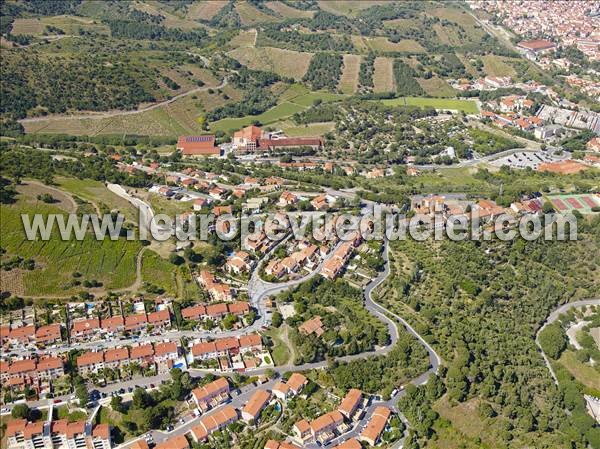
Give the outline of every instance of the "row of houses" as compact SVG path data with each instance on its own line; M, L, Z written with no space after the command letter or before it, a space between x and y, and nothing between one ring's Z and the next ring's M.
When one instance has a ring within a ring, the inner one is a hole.
M57 357L44 357L37 359L33 358L29 359L14 360L10 362L6 361L0 361L0 380L3 387L19 390L27 385L33 389L38 393L50 385L51 381L64 375L64 364L62 359Z
M181 309L181 314L184 319L198 321L205 319L220 319L227 315L242 316L250 312L250 306L248 302L234 302L232 303L200 304Z
M0 326L0 342L2 345L7 344L17 344L26 345L30 343L48 345L58 342L62 340L62 326L56 323L37 327L33 324L22 326L12 328L10 325Z
M238 337L228 337L194 344L191 348L191 355L194 360L209 360L224 356L233 355L241 353L261 351L263 348L261 335L257 334L251 334Z
M71 340L82 340L94 336L105 334L112 335L119 334L123 332L138 332L145 331L150 325L156 330L165 329L171 327L171 319L169 309L165 309L149 313L142 313L125 316L117 315L105 319L93 318L81 319L73 320L70 331Z
M317 266L319 261L327 254L328 248L324 246L320 248L313 244L308 244L280 260L276 259L270 260L265 267L265 273L270 276L280 277L286 274L290 274L298 271L303 268L313 269Z
M7 449L36 449L40 448L51 449L112 449L110 427L106 424L93 424L82 421L70 422L66 419L31 422L24 419L17 419L7 422L5 436L7 440Z
M352 238L346 241L344 241L324 263L320 275L327 279L332 280L339 276L356 248L361 244L362 240L360 233L356 232Z
M142 366L147 366L155 364L159 373L166 372L172 368L175 360L179 358L180 353L180 349L175 342L164 342L153 344L149 343L131 347L114 348L103 351L92 351L84 353L77 358L77 368L79 373L83 376L98 372L103 369L119 369L129 364L136 363Z
M345 433L348 429L347 421L356 421L364 404L363 397L363 393L357 389L351 389L342 400L338 408L330 412L320 416L309 422L305 419L296 422L293 427L294 436L300 443L304 444L316 442L322 445L326 444L340 434Z

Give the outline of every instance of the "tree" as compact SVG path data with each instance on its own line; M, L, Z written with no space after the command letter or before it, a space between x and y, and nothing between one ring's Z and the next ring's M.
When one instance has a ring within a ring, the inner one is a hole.
M75 389L75 395L78 401L80 406L83 407L89 402L89 394L86 386L85 383L81 382L82 383L78 383Z
M557 322L547 326L540 332L539 339L539 343L546 354L553 359L558 359L560 355L567 345L567 338L561 326Z
M272 315L272 324L275 328L279 328L283 322L283 319L281 313L277 311L274 311Z
M125 413L125 408L123 404L123 399L122 397L117 395L117 396L112 397L111 402L111 408L116 411L120 413Z
M28 405L23 403L24 404L17 404L13 407L11 412L11 416L16 419L28 419L30 415L30 409Z

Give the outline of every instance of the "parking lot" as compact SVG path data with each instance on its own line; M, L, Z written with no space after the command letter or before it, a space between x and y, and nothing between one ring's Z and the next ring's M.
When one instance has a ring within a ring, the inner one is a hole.
M554 162L562 159L543 151L531 152L524 152L517 152L508 156L503 157L490 162L490 165L501 167L506 165L512 168L523 169L528 167L534 170L536 170L541 163Z

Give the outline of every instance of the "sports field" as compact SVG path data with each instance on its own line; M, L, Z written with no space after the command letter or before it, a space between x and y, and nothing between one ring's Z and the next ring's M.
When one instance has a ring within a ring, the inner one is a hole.
M557 212L564 213L570 213L576 210L583 214L595 213L591 209L595 207L600 207L600 195L594 194L566 194L564 195L553 195L547 197Z
M462 111L468 114L474 114L478 113L478 108L476 102L471 100L463 100L440 98L408 97L403 97L399 98L381 100L385 105L392 106L408 106L431 107L442 110L447 110Z

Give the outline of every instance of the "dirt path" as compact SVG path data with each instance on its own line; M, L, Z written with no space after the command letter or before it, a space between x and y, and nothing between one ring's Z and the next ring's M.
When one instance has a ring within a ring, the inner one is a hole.
M29 194L36 194L39 190L39 194L48 193L58 196L58 198L55 198L63 207L68 213L75 213L78 206L74 198L70 193L34 180L26 180L19 186L17 186L17 191L26 195ZM31 187L30 191L27 193L28 187Z
M206 91L209 89L220 89L224 87L229 83L226 77L219 86L213 87L204 86L195 88L177 95L169 99L137 109L128 111L119 110L102 113L96 113L72 115L59 115L39 117L27 118L19 120L20 123L32 123L50 121L63 120L100 119L112 118L120 116L128 116L150 111L172 103L179 99L202 91Z

